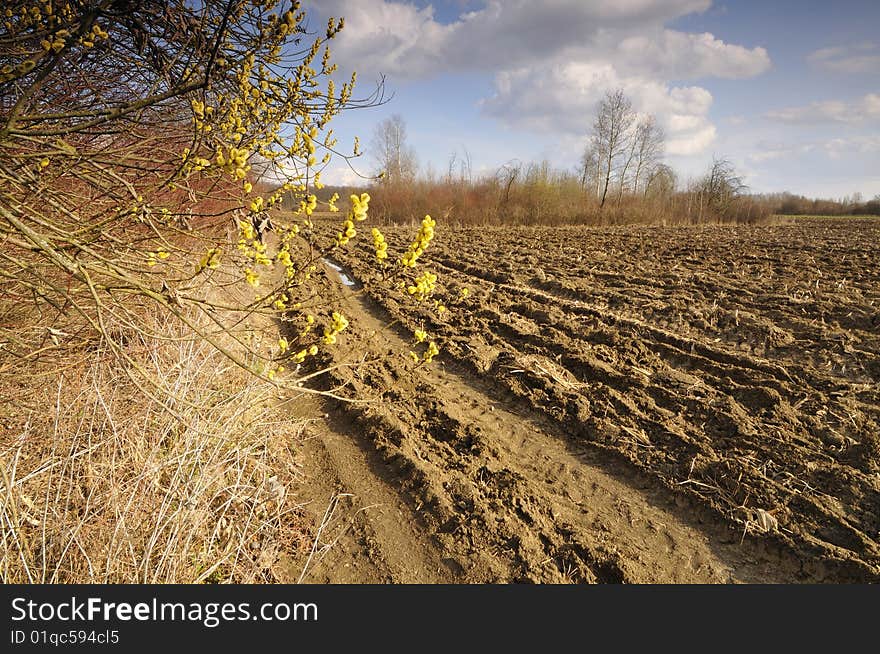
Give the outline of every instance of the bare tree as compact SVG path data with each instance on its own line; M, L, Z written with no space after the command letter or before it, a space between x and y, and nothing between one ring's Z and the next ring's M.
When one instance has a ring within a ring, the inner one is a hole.
M649 115L640 121L636 128L634 136L635 152L635 167L633 179L633 192L638 193L641 180L650 178L661 164L665 146L665 135L662 129L657 123L653 115ZM647 181L644 188L647 195Z
M599 154L592 146L592 142L588 142L581 157L580 166L578 169L579 180L583 190L594 189L597 197L601 194L601 162Z
M592 132L590 146L597 154L600 165L601 186L600 207L604 207L612 177L621 169L621 160L626 157L629 144L629 134L635 120L635 115L630 101L624 94L622 89L607 92L599 105Z
M407 129L405 120L397 113L382 122L375 128L371 143L373 156L378 165L380 174L384 173L384 181L388 183L408 182L414 180L418 167L417 158L414 149L407 144Z
M522 164L519 160L513 160L500 167L496 173L496 179L499 185L503 190L502 196L499 203L499 207L505 205L509 202L511 188L521 174Z
M462 182L472 183L472 158L470 152L463 145L463 155L460 164L460 178Z
M452 184L454 180L454 173L457 160L457 151L452 151L450 155L448 163L446 176L445 180L447 184Z
M670 197L675 190L676 184L676 177L675 173L671 167L665 164L659 163L651 168L645 177L644 197Z
M623 138L626 143L625 150L626 154L618 174L618 191L617 200L619 204L625 192L638 193L640 180L653 167L658 165L663 152L664 144L664 134L653 115L649 114L640 118Z
M738 175L732 163L727 159L723 158L719 159L714 158L708 173L699 182L698 186L700 205L700 213L699 218L702 222L704 208L709 209L722 216L726 214L734 200L748 189L742 177Z

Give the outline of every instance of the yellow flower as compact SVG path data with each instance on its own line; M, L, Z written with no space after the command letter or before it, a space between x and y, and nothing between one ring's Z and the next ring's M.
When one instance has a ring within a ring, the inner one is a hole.
M349 321L345 317L345 316L337 312L332 312L332 325L334 330L338 332L342 331L349 325Z
M371 231L374 243L376 259L380 261L387 259L387 250L388 246L382 233L375 226Z
M437 276L427 271L415 279L415 285L408 286L407 290L410 295L414 295L418 301L422 301L432 294L436 287Z
M292 261L288 250L282 250L277 253L275 258L278 262L287 267L292 265Z
M425 362L430 363L435 356L439 353L439 349L435 342L430 342L426 351L423 356Z
M331 316L331 324L324 329L324 335L323 339L324 343L329 345L337 342L336 335L348 327L349 322L345 316L339 313L334 311Z
M428 246L434 235L434 227L437 223L427 214L422 222L420 230L415 239L408 250L401 259L401 264L406 267L415 267L418 258Z
M253 240L255 237L255 232L253 227L250 222L243 221L239 221L238 225L241 234L245 239L249 240Z
M281 337L278 342L279 347L280 351L282 354L287 351L289 347L289 343L287 339L285 337Z
M418 329L414 331L414 335L417 343L422 343L427 339L428 333L423 330Z
M198 266L197 267L197 272L201 272L204 268L217 269L220 265L220 261L221 249L217 248L210 248L201 258Z
M363 193L359 196L352 194L350 197L351 209L349 215L349 220L360 221L366 220L370 198L369 194Z

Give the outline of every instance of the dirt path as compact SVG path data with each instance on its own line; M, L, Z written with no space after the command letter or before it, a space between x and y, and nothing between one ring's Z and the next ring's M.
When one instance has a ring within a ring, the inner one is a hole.
M564 432L564 427L451 360L438 359L432 366L417 366L403 356L410 347L406 331L388 325L390 317L363 293L339 284L336 272L327 268L327 281L352 319L336 364L355 364L386 354L380 361L335 372L334 383L371 400L364 404L300 404L301 415L326 415L312 424L303 459L306 481L297 494L318 525L315 547L308 557L291 565L293 571L305 569L303 581L341 583L530 582L673 583L778 582L804 579L800 563L782 551L741 544L741 537L633 467L580 444Z
M418 522L410 508L394 490L388 475L357 431L346 421L334 421L325 413L325 418L312 422L302 455L306 483L299 489L298 498L316 518L316 542L308 556L291 567L292 575L305 582L321 583L439 583L452 581L437 549L427 542L416 526ZM321 414L320 402L302 402L298 410L309 410L312 415Z

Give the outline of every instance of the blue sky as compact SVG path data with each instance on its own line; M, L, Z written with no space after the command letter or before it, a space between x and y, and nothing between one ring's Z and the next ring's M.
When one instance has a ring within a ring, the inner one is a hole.
M506 162L548 159L556 168L574 169L586 141L597 102L608 89L623 88L638 111L654 114L667 133L667 161L685 178L700 174L715 155L731 159L756 193L787 190L813 197L841 197L858 191L868 198L880 193L880 6L880 1L784 2L685 0L456 0L409 2L394 0L315 0L309 4L309 14L319 26L330 16L345 16L346 26L331 48L343 74L358 70L360 91L367 94L381 73L394 98L384 106L349 112L335 119L332 127L343 145L359 135L367 153L355 165L367 174L376 169L368 148L375 125L394 113L403 116L422 167L444 172L453 153L460 160L467 151L475 173L491 173ZM327 182L354 182L344 162L334 162L325 174Z

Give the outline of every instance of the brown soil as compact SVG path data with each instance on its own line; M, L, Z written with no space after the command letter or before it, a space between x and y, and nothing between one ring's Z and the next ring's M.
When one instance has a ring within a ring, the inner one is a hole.
M403 305L367 264L368 246L343 262L364 287L345 288L330 268L323 282L354 320L341 341L330 386L341 394L367 398L362 404L329 402L321 407L329 418L315 422L304 460L308 480L300 495L319 523L332 508L303 578L323 582L831 582L880 581L880 221L801 221L772 227L462 229L439 235L422 260L454 297L463 286L471 292L440 319L426 308ZM416 326L444 339L444 352L431 366L417 366L406 357ZM390 230L389 242L405 242L411 230Z

